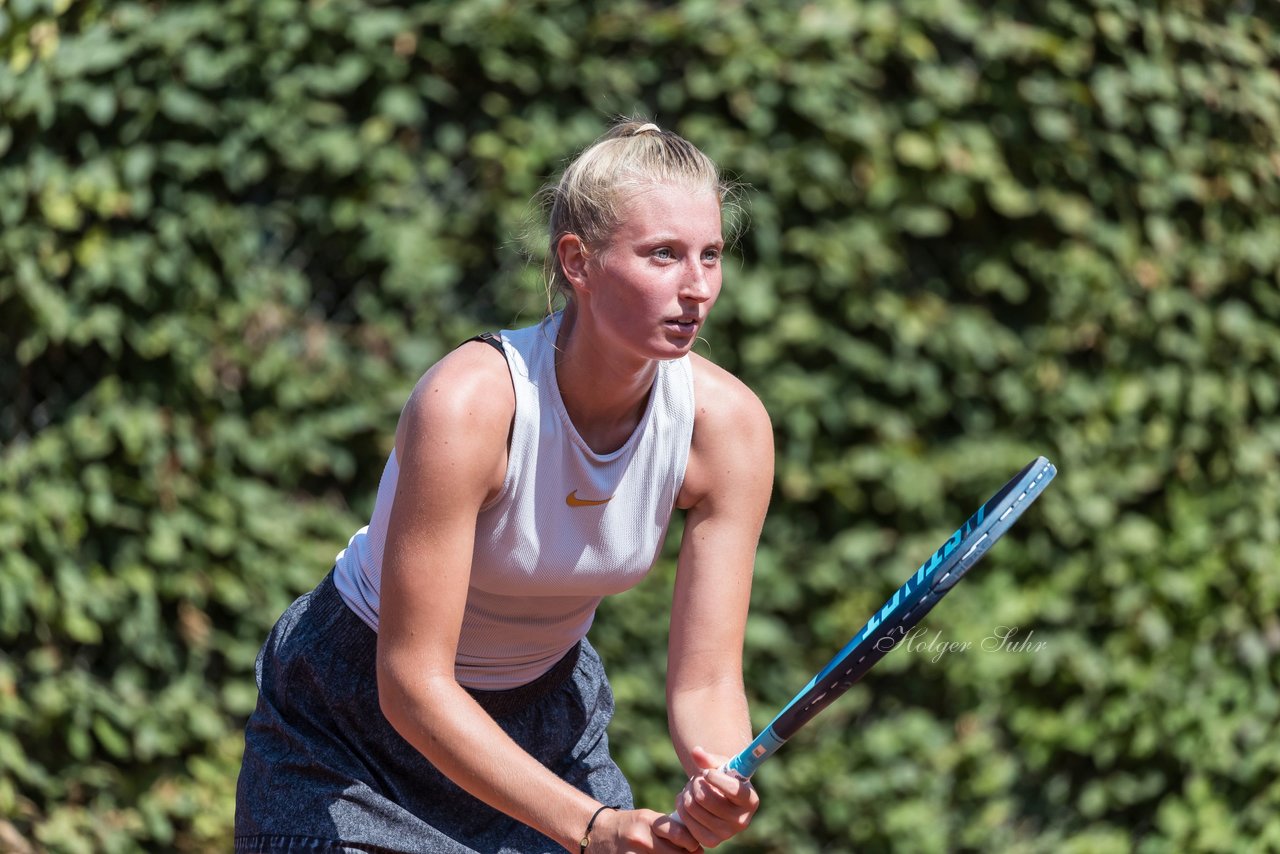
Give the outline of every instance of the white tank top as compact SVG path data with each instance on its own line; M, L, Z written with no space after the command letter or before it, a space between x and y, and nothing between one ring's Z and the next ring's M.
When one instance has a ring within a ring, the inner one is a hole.
M628 589L644 578L658 557L685 473L694 422L693 374L689 358L660 362L646 409L634 433L621 448L605 455L593 452L575 429L561 399L555 375L554 344L561 316L556 313L536 326L501 334L515 393L515 413L503 490L478 515L469 591L458 646L455 675L465 687L498 691L526 684L544 673L587 633L602 596ZM345 603L376 631L383 550L399 469L393 450L383 471L371 524L357 532L337 558L335 581Z

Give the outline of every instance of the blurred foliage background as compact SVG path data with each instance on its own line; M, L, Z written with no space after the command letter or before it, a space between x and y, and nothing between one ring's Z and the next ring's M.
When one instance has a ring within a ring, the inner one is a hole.
M243 723L254 702L252 659L277 614L318 579L369 511L400 406L418 375L453 344L482 329L533 323L543 311L538 215L530 196L616 114L645 113L689 137L748 185L748 215L703 352L740 375L763 398L776 424L779 465L774 503L760 550L745 666L760 726L981 500L1038 452L1060 465L1058 482L925 627L937 643L971 643L969 651L899 650L758 775L764 808L733 851L1280 851L1280 413L1280 11L1273 3L1133 0L713 2L234 0L175 3L9 0L0 7L0 850L20 852L228 851ZM642 587L605 605L592 635L609 664L621 707L611 738L643 804L662 810L681 783L661 707L670 560ZM982 650L1001 625L1038 647Z

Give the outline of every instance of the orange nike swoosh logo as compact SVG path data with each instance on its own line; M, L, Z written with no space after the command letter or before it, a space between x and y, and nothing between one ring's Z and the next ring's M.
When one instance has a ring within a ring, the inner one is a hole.
M612 496L601 500L594 500L584 499L577 497L576 489L566 496L566 504L571 507L585 507L602 505L611 500Z

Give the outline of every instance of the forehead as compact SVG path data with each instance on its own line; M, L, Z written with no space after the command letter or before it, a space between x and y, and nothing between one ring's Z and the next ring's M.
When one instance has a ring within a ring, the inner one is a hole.
M646 235L675 234L694 242L714 242L721 239L721 205L717 194L712 188L662 184L643 184L622 195L617 207L619 220L615 235L620 237L641 238Z

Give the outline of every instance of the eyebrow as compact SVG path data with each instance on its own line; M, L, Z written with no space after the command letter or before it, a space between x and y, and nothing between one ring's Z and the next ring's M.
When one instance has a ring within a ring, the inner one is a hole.
M638 238L637 242L644 244L653 243L683 243L684 241L676 235L668 233L658 233L657 235L645 236ZM716 240L712 241L709 245L724 245L724 240L723 236L719 236Z

